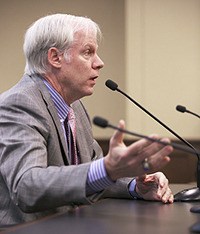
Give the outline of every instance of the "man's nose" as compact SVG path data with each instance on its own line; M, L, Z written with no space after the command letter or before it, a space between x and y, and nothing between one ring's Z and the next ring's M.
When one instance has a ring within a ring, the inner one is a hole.
M103 68L104 64L104 63L98 55L97 55L95 60L93 64L93 66L95 69L99 69Z

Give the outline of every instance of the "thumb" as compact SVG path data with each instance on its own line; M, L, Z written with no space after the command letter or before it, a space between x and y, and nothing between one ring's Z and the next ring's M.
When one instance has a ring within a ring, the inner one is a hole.
M136 181L139 182L144 182L147 176L146 175L145 173L144 175L143 175L136 177Z
M112 145L116 145L122 143L123 143L124 135L121 131L117 130L116 130L111 138L111 143ZM119 128L125 129L125 124L124 120L120 120L118 125L118 129Z

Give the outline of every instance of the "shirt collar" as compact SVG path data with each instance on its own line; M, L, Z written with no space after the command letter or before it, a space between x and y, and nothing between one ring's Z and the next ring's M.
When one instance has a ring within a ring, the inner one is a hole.
M44 83L49 91L52 99L57 110L58 114L58 115L61 121L64 121L66 118L69 112L70 107L68 106L62 97L52 86L47 80L43 79Z

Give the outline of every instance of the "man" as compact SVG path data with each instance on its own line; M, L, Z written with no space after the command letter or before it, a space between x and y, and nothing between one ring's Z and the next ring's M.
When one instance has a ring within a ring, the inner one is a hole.
M77 205L90 204L100 199L111 197L127 198L131 199L138 198L150 200L160 200L165 203L173 203L173 197L166 178L162 173L154 173L160 168L166 165L170 160L168 156L173 150L171 146L165 146L142 139L127 147L123 144L123 133L116 131L112 136L108 153L104 158L101 149L95 140L93 139L89 117L80 99L85 96L91 95L101 68L104 64L97 54L98 40L101 34L98 25L88 18L61 14L47 16L36 21L26 32L24 44L24 51L26 59L25 75L14 87L1 95L0 100L0 210L1 224L16 224L33 220L56 212L65 211ZM71 121L76 118L76 139L74 140ZM123 120L118 123L121 128L126 127ZM72 120L67 118L72 115Z

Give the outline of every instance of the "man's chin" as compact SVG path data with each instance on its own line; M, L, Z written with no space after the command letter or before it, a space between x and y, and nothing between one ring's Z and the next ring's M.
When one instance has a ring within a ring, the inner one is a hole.
M93 94L94 92L94 88L90 88L89 90L88 88L87 94L84 96L89 96Z
M89 90L82 95L82 99L84 97L91 96L94 92L93 88L92 90Z

